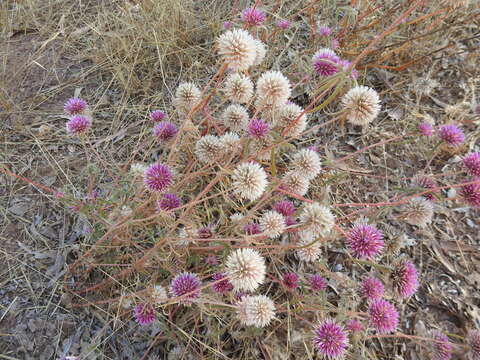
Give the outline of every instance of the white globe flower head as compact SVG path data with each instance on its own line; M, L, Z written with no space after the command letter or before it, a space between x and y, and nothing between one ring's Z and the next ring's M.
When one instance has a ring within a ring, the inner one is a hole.
M217 44L218 52L222 59L229 69L236 71L244 71L254 64L257 54L257 45L254 38L246 31L241 29L235 29L223 33L217 40Z
M292 163L294 170L305 177L310 180L317 176L321 170L321 162L320 158L316 152L305 148L300 150L293 155Z
M220 156L223 150L223 145L221 141L217 136L211 135L205 135L198 140L195 145L195 154L199 160L203 163L208 163L213 161Z
M286 173L282 179L282 187L291 192L298 195L303 196L307 193L310 185L310 182L308 178L293 170L291 170Z
M265 191L268 184L266 171L257 163L249 162L239 164L232 174L233 187L240 197L252 201L258 199Z
M231 130L239 133L244 131L249 121L249 115L246 108L244 106L236 104L232 104L227 107L224 111L222 115L222 119L225 126Z
M161 285L154 285L151 290L151 294L150 294L155 304L160 304L166 302L168 299L167 290Z
M273 302L269 297L262 295L251 296L247 295L242 298L242 300L237 303L237 318L243 325L248 326L263 327L268 326L275 316L275 306Z
M297 244L300 248L296 249L296 254L299 260L306 262L312 262L317 261L321 254L320 242L315 242L316 238L311 232L307 231L302 231L299 235L299 240Z
M233 73L228 76L225 81L223 89L225 96L228 100L232 102L241 104L249 102L253 95L253 83L249 77L238 73Z
M263 74L262 74L257 83L257 99L256 104L261 107L266 106L277 106L284 105L287 101L291 94L291 86L289 81L283 74L278 71L269 71Z
M300 223L306 226L306 230L311 232L315 236L325 236L329 234L334 226L335 222L335 218L328 207L318 204L320 203L313 202L305 205L300 215Z
M175 98L173 100L174 105L180 113L187 113L196 105L200 102L200 97L201 93L199 89L198 89L196 85L190 82L186 82L180 84L177 89L175 94Z
M238 153L241 149L240 142L240 138L236 133L232 132L227 132L219 138L220 142L222 146L223 150L222 150L227 157L229 157Z
M408 224L415 225L420 227L424 227L430 223L431 223L434 213L433 204L428 200L422 197L417 197L411 199L408 203L403 206L402 212L402 216Z
M358 86L351 89L342 97L341 102L346 119L354 125L365 126L374 120L378 115L381 108L378 94L375 90L365 86Z
M279 236L284 232L286 228L285 219L283 215L273 210L269 210L263 214L260 220L260 228L264 234L271 238L275 238Z
M253 65L258 66L256 65L260 65L263 61L265 57L267 50L266 46L262 41L255 39L254 42L255 42L256 50L256 54L255 59Z
M290 104L281 105L275 115L274 120L275 126L279 126L282 131L288 128L288 133L286 133L286 137L299 137L305 130L307 126L307 115L303 113L304 111L301 107L293 103L288 103Z
M236 291L254 291L264 282L266 271L265 259L255 250L247 248L241 248L243 249L238 249L229 255L226 261L226 269L225 273Z

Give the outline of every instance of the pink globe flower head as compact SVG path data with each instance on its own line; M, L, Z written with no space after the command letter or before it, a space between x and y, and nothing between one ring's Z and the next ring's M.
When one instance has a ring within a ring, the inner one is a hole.
M191 304L191 300L200 297L200 290L201 282L197 275L192 273L185 272L176 276L172 281L170 287L170 292L176 297L185 296L178 301L183 304L187 305Z
M85 100L78 98L70 98L64 105L64 110L66 114L71 115L77 115L82 114L87 110L88 106L87 102Z
M292 226L297 224L296 218L292 216L286 216L285 219L285 224L287 227Z
M315 53L312 60L313 67L317 74L324 77L328 77L333 75L338 72L338 68L340 59L335 53L335 52L329 49L325 48Z
M469 154L464 158L463 159L463 164L467 171L470 175L476 177L480 177L480 152L473 152Z
M157 205L159 209L166 211L170 211L175 209L179 207L181 203L181 201L179 197L175 194L171 193L164 193L161 199L157 200Z
M338 48L339 48L340 44L338 40L335 38L334 37L331 41L331 48L334 50Z
M479 208L480 208L480 179L479 181L474 183L462 186L460 190L460 195L464 200L466 203L474 207Z
M326 26L320 26L318 29L318 34L323 37L329 37L332 33L332 31L330 27Z
M274 210L283 215L284 216L291 216L295 213L296 209L294 205L291 201L287 200L283 200L274 204Z
M312 291L315 292L325 291L328 285L326 279L321 276L317 274L315 274L311 276L309 280L310 286Z
M266 19L266 14L261 9L254 7L250 7L245 9L242 13L241 17L242 21L251 26L258 26L262 24Z
M262 231L260 225L261 224L251 222L244 225L243 230L247 235L253 235L260 234Z
M219 264L217 257L214 255L209 255L205 257L205 263L207 263L209 265L214 266Z
M264 137L268 134L270 130L269 126L266 122L261 119L257 118L251 119L247 126L247 131L250 136L254 138L260 139Z
M83 115L75 115L67 122L66 126L67 132L71 135L82 135L86 133L91 127L92 125L91 120L87 117Z
M170 169L167 165L160 163L150 165L145 171L144 174L144 182L146 186L149 190L159 192L163 191L171 185L173 181L173 175Z
M319 351L321 355L330 359L337 359L343 357L349 344L347 334L343 327L332 320L326 320L320 324L314 331L313 346Z
M144 326L149 325L155 321L156 319L156 314L154 308L150 304L146 303L141 303L136 305L134 309L134 313L136 320L140 325Z
M348 70L349 66L350 68L351 62L348 60L342 59L339 61L339 65L342 69L344 71ZM355 69L353 68L349 71L351 71L350 75L352 79L357 79L359 75L358 71Z
M437 186L436 181L431 178L423 175L419 175L414 178L414 185L426 190L427 189L433 189ZM431 201L435 201L435 197L434 194L439 192L437 191L439 190L432 190L434 191L421 195L425 198Z
M367 299L369 301L376 300L383 297L384 293L384 286L382 282L378 279L373 277L369 277L365 279L364 279L361 284L361 295Z
M354 334L357 333L361 332L365 329L364 328L362 324L359 320L355 319L350 319L352 320L348 320L346 324L346 329L352 333Z
M233 27L233 23L230 21L226 21L224 22L223 23L223 28L226 30L228 30L232 28Z
M217 293L224 294L233 290L233 286L230 282L227 277L224 273L217 272L211 277L214 282L212 286L213 290Z
M284 286L291 290L295 290L298 286L298 282L299 278L298 275L292 272L288 272L283 275L283 277L282 282Z
M418 131L419 131L421 135L428 137L432 136L434 133L434 129L432 125L430 123L426 122L423 122L418 125Z
M162 141L166 141L170 140L177 134L178 130L176 126L172 123L167 121L161 121L155 125L153 129L153 133L157 138L158 140Z
M280 20L276 23L277 27L278 27L284 30L288 29L291 25L290 21L283 19L284 20Z
M166 117L166 113L160 110L155 110L151 112L150 117L153 122L159 122L163 121Z
M198 236L203 239L207 239L213 237L213 230L212 226L202 226L198 231Z
M432 351L431 356L431 360L450 360L452 357L452 351L453 347L448 338L445 334L436 331L433 335Z
M380 231L373 226L365 224L357 224L351 229L347 235L347 245L352 255L358 258L365 258L370 259L374 257L380 253L384 246L383 235Z
M368 311L369 319L371 325L378 333L383 334L389 333L395 331L398 325L398 313L393 305L387 301L382 299L378 299L370 303Z
M319 153L319 150L317 146L311 145L313 146L310 146L306 149L313 151L317 153Z
M456 146L464 142L465 138L465 136L462 130L455 125L451 124L447 125L444 125L439 128L438 133L439 138L449 144L449 145Z
M394 291L402 298L407 298L413 295L417 290L419 286L418 273L412 262L407 260L403 260L397 264L391 274L392 284Z
M467 339L467 345L468 345L470 349L469 353L472 360L480 360L480 331L478 330L471 330L468 332Z

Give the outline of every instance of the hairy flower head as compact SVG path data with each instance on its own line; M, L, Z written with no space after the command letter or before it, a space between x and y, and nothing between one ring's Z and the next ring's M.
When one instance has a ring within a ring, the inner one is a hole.
M167 141L172 139L177 134L178 130L176 126L172 123L168 121L161 121L156 124L153 129L153 133L157 139L161 140L162 141Z
M402 207L402 216L408 224L424 227L431 222L434 212L432 203L428 200L422 197L417 197L412 199Z
M180 84L177 88L175 93L175 97L173 101L174 106L182 113L188 113L193 107L199 103L200 99L201 92L196 85L190 82L186 82Z
M431 347L431 360L450 360L452 357L452 351L453 347L446 335L437 331L432 334L433 341Z
M231 102L243 104L244 103L248 103L253 95L253 83L249 77L238 73L231 73L226 79L223 86L223 90L226 98Z
M263 168L258 163L246 162L237 166L232 175L233 187L241 197L253 201L259 198L264 192L268 184L267 175Z
M375 300L383 297L384 293L384 286L382 282L378 279L374 277L366 277L362 282L360 291L361 295L369 301Z
M262 284L265 278L266 270L265 259L255 250L247 248L242 248L236 250L229 255L226 261L226 270L225 272L236 291L254 291Z
M223 151L223 145L218 136L212 135L205 135L198 140L195 145L195 154L201 163L208 163L214 161L219 158Z
M307 116L304 111L301 107L293 103L287 103L289 104L280 105L274 120L275 126L279 126L282 131L287 128L289 129L286 136L291 137L299 137L305 130L307 126Z
M157 199L157 204L158 208L165 211L169 211L173 210L177 208L181 205L181 201L179 197L176 194L172 193L166 193L162 195L162 196L158 201Z
M341 325L332 320L328 319L319 324L314 331L313 345L323 357L330 359L338 359L343 357L349 344L347 333Z
M213 274L212 279L214 282L212 286L212 289L217 293L224 294L232 290L233 290L233 286L228 279L226 274L220 272L216 272L218 273Z
M299 241L297 244L296 255L300 261L310 262L314 262L320 257L321 253L320 242L316 241L316 237L312 233L308 231L303 231L299 233Z
M92 123L89 117L82 115L75 115L68 121L66 125L67 133L71 135L82 135L86 133L91 127Z
M378 93L374 90L365 86L356 86L348 91L342 98L341 101L342 107L348 121L352 123L353 125L366 126L376 118L381 108Z
M283 74L278 71L267 71L261 75L257 83L257 104L261 107L266 105L277 106L284 104L287 101L291 94L291 86L289 81Z
M324 236L328 235L334 226L335 218L328 207L327 207L318 203L314 202L305 205L300 215L300 220L302 224L306 227L306 230L311 232L315 236Z
M134 309L134 313L136 320L140 325L144 326L149 325L155 321L156 319L156 314L154 309L150 304L146 303L141 303L136 305Z
M83 114L87 111L88 107L88 105L86 101L82 99L78 98L70 98L64 105L64 110L66 114L71 115L76 115Z
M418 273L414 265L411 261L403 260L398 262L395 267L391 274L392 286L395 293L402 298L407 298L413 295L417 290L419 286Z
M254 6L255 7L250 7L243 10L241 16L242 21L251 26L258 26L262 24L265 20L266 19L266 15L264 11L263 10L259 8Z
M370 325L380 334L386 334L395 331L398 325L398 312L392 304L385 300L381 299L376 300L371 302L369 306L368 312Z
M384 247L383 234L373 226L365 224L356 224L348 233L346 243L352 255L358 258L365 258L369 259L374 257L380 253Z
M325 278L317 274L315 274L311 276L309 280L311 290L315 292L323 291L326 290L328 284Z
M247 131L250 136L254 138L259 139L264 137L268 134L270 130L269 126L266 122L261 119L257 118L252 118L254 119L251 119L247 126Z
M257 54L257 46L254 39L247 31L240 29L233 29L235 30L230 30L222 34L217 40L217 44L218 52L222 59L229 69L236 71L244 71L254 64Z
M229 128L233 131L240 132L245 130L247 126L249 120L249 116L246 108L241 105L236 104L232 104L227 107L224 111L222 115L222 119L225 126Z
M333 75L338 72L338 64L340 59L333 50L326 48L322 48L313 55L312 59L312 63L313 67L317 74L324 77L328 77Z
M474 207L479 208L480 206L480 180L476 182L474 182L474 183L462 186L460 190L460 195L464 200L466 203Z
M167 189L173 182L173 176L172 172L168 166L164 164L160 163L156 163L151 165L144 171L144 182L147 188L152 191L161 192Z
M271 238L275 238L281 235L285 230L286 227L284 215L272 210L269 210L263 214L260 220L260 227L265 235Z
M242 324L248 326L263 327L268 326L275 316L275 306L272 300L268 297L264 295L260 295L250 296L248 295L243 297L237 304L237 318Z
M282 184L281 188L291 192L298 195L303 196L307 193L310 185L309 179L295 171L291 170L286 173L282 179Z
M450 124L448 125L444 125L439 128L438 133L438 137L449 145L456 146L464 142L465 138L465 136L462 130L455 125L454 124Z
M292 159L292 163L293 169L301 175L310 180L317 176L320 172L321 168L321 163L320 158L317 153L311 150L305 148L298 151L293 155Z
M472 176L479 177L480 177L480 152L473 152L464 157L463 160L463 165L466 169L468 174Z
M201 282L198 276L192 273L185 272L175 276L171 283L170 287L170 291L173 296L178 297L185 296L179 300L179 303L187 305L191 304L191 300L200 297L200 292Z

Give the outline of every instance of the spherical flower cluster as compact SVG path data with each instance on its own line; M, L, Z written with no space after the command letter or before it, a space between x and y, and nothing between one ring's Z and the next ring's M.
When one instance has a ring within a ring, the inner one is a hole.
M225 81L223 89L225 96L229 101L242 104L243 103L248 103L253 95L253 83L249 77L241 74L233 73L228 76Z
M240 139L240 138L236 133L232 132L227 132L219 138L221 146L223 151L227 157L233 155L237 153L241 150Z
M230 21L225 21L224 23L223 21L223 26L225 30L228 30L232 28L233 27L233 23Z
M269 126L266 122L261 119L257 118L254 118L248 123L247 130L248 133L251 137L259 139L265 137L269 132L270 131Z
M151 290L150 296L155 304L160 304L166 302L168 299L168 297L166 289L161 285L154 285Z
M348 337L343 327L332 320L325 320L317 326L317 327L314 331L313 346L319 351L321 355L330 359L337 359L343 357L349 344Z
M318 34L324 37L328 37L332 34L332 30L328 26L322 25L323 26L319 26L318 30Z
M267 49L265 44L261 41L257 39L254 39L254 41L256 53L253 65L256 66L261 64L264 59L266 55Z
M216 272L218 273L213 274L212 279L214 282L212 286L212 289L217 293L224 294L232 290L233 290L233 286L230 282L227 277L224 273Z
M222 59L229 69L236 71L244 71L254 64L257 54L257 45L254 40L254 39L247 31L240 29L236 29L225 32L217 40L218 52Z
M159 122L163 121L166 117L166 113L160 110L155 110L151 112L150 117L153 122Z
M232 185L241 197L253 201L259 198L264 192L268 184L266 172L263 169L258 163L246 162L237 166L232 175L233 184Z
M195 154L198 158L200 162L204 163L208 163L213 161L218 160L223 151L223 144L217 136L213 135L205 135L198 140L195 145Z
M428 200L421 197L411 199L407 204L405 204L402 210L402 216L409 224L418 226L423 227L430 223L432 219L434 212L432 203Z
M67 133L71 135L82 135L86 133L91 127L92 125L91 120L87 117L83 115L75 115L68 121L66 125Z
M161 121L155 125L153 129L153 133L157 138L158 139L162 141L166 141L170 140L177 134L178 130L176 126L172 123L167 121Z
M291 201L287 200L283 200L274 204L273 209L274 207L274 210L286 217L291 216L295 213L296 209L294 205Z
M407 260L403 260L398 263L395 267L391 274L392 284L393 290L402 298L407 298L413 295L417 290L419 286L418 277L418 273L413 263Z
M85 113L88 107L88 105L86 101L82 99L78 98L70 98L64 105L64 110L66 114L71 115L76 115Z
M262 232L261 229L260 224L251 222L252 223L248 223L243 226L243 231L248 235L254 235L259 234Z
M444 125L439 128L438 133L439 138L444 141L448 144L454 146L456 146L464 142L465 138L465 136L461 129L457 127L457 126L453 124L448 124L450 125Z
M338 64L343 71L348 71L351 65L351 62L345 59L341 59ZM355 69L353 68L349 71L351 71L350 75L352 79L357 79L359 75L359 72Z
M202 226L202 227L198 229L197 234L199 238L206 239L213 237L214 233L214 230L212 226L210 225L206 225L208 226Z
M165 190L172 184L173 180L173 175L170 169L167 165L160 163L150 165L145 171L144 174L144 182L147 188L152 191L161 192Z
M364 258L371 259L380 253L384 247L383 234L378 229L373 226L365 224L356 224L348 233L346 243L353 256L360 258Z
M133 177L138 177L142 176L143 178L144 173L148 167L146 164L142 163L133 163L130 167L130 172Z
M170 291L173 296L178 297L184 296L179 300L179 303L187 305L191 304L191 300L200 297L200 290L201 282L197 275L192 273L185 272L175 276L170 285Z
M286 77L278 71L269 71L262 74L258 80L257 85L257 107L260 108L264 106L278 106L285 103L291 95L291 87L290 83Z
M321 163L320 158L317 153L311 150L305 148L300 150L293 155L292 162L293 169L306 178L310 180L317 176L320 172L321 168Z
M471 176L480 177L480 152L473 152L464 157L463 160L463 164L467 171Z
M262 284L265 278L266 270L265 260L257 251L247 248L241 248L243 249L238 249L229 255L226 261L226 274L236 291L254 291Z
M477 182L470 184L462 186L460 190L460 194L466 203L477 208L480 207L480 181L477 181Z
M266 19L266 15L264 11L258 8L254 7L250 7L243 10L241 17L242 21L251 26L258 26L262 24L265 20Z
M434 129L432 125L430 123L426 122L423 122L418 125L418 129L421 135L428 137L432 136L434 133Z
M325 206L315 202L305 205L300 215L300 220L302 224L306 226L306 230L310 231L315 236L324 236L329 234L334 225L335 219L329 208Z
M361 289L360 291L361 295L369 301L376 300L383 297L384 293L384 286L382 282L378 279L373 277L368 277L363 280L361 284Z
M280 20L276 23L277 27L278 27L284 30L288 29L291 25L290 21L286 20L287 19L283 19L281 20Z
M317 274L315 274L311 276L309 280L311 290L315 292L323 291L326 290L328 284L327 283L326 279L321 276Z
M284 176L282 180L282 184L281 188L291 192L298 195L303 196L307 193L310 185L310 181L306 178L295 171L288 171Z
M281 105L275 118L275 125L280 127L282 131L283 130L288 128L289 129L286 136L291 137L299 137L307 127L307 116L304 111L301 107L293 103L288 103L290 104Z
M136 305L134 309L134 313L136 320L140 325L144 326L149 325L155 321L156 320L156 316L154 308L149 304L147 303L141 303Z
M263 214L260 220L260 227L265 235L271 238L275 238L281 235L285 230L286 227L284 215L272 210L269 210Z
M352 333L356 333L360 332L364 330L364 328L361 322L356 319L350 319L352 320L348 320L346 324L346 329Z
M298 282L299 278L298 275L292 272L288 272L283 275L283 277L282 282L284 286L291 290L295 290L298 286Z
M166 211L174 210L180 206L181 202L180 198L175 194L173 193L166 193L160 198L162 199L157 200L157 205L159 209Z
M383 334L389 333L395 331L398 325L398 313L393 305L387 301L382 299L378 299L370 303L368 311L370 325L375 329L378 333Z
M480 360L480 331L478 330L471 330L468 332L467 339L467 343L470 348L469 354L471 359L472 360Z
M333 75L338 72L338 64L340 59L333 50L326 48L322 48L313 55L312 59L312 63L313 67L317 74L324 77L328 77Z
M201 93L195 84L189 82L185 82L180 84L176 90L175 97L173 101L174 106L182 113L187 113L200 101L200 97Z
M275 316L275 305L271 299L264 295L257 295L255 296L243 296L241 300L237 304L237 318L243 325L248 326L263 327L268 326Z
M297 244L298 248L296 250L296 254L299 260L307 262L311 262L315 261L319 258L321 253L320 242L313 242L316 240L314 235L308 231L302 231L299 236L300 236L300 240Z
M412 180L413 185L422 189L433 189L437 186L436 182L432 179L426 176L420 174L415 176ZM438 190L432 190L431 192L423 194L422 196L427 199L431 201L435 199L434 193L438 192Z
M350 122L354 125L366 126L376 118L380 110L380 100L377 92L369 87L363 86L358 86L351 89L342 97L341 101L346 118Z
M434 332L432 335L434 341L433 341L431 349L431 360L450 360L452 356L452 345L449 341L448 337L444 334L439 332Z
M245 107L237 104L232 104L227 107L223 112L222 117L224 125L232 130L237 132L244 131L248 123L249 117L248 113Z

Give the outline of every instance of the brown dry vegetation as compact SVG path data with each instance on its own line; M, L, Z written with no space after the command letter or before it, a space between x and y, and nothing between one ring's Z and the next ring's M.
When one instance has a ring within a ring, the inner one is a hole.
M88 157L80 143L65 135L64 101L77 94L90 102L95 118L93 144L106 164L114 164L113 170L124 173L133 160L150 160L159 155L151 146L148 113L155 108L170 109L171 96L180 81L194 80L201 86L218 70L212 41L222 32L222 21L238 19L237 11L248 5L242 1L226 1L161 0L113 1L8 0L0 3L1 44L0 51L1 169L15 174L0 173L0 258L4 265L0 270L0 359L55 359L65 355L81 355L81 359L118 359L165 358L174 345L183 344L198 359L311 359L309 327L292 328L290 316L264 333L235 330L214 316L200 324L190 315L172 322L168 316L160 326L141 330L122 308L91 302L114 299L124 292L135 292L152 279L150 263L121 283L111 277L118 269L91 267L86 275L70 273L68 268L102 235L88 217L74 213L56 200L50 188L83 198L94 183L107 183L112 179L101 163L97 167L87 166ZM330 127L318 133L314 143L327 156L343 157L371 143L412 131L420 120L430 116L440 125L454 118L468 133L467 143L455 154L443 152L427 168L430 173L439 174L458 170L459 156L469 151L479 151L478 90L479 86L480 2L472 0L469 5L452 7L450 1L427 1L409 16L406 22L382 39L359 64L363 82L380 91L384 112L365 135L349 128ZM387 208L371 213L388 238L392 258L403 252L413 258L423 277L421 290L401 308L403 333L423 337L429 329L438 328L463 337L469 328L480 326L480 228L479 211L456 203L451 188L442 193L449 199L437 204L434 222L424 230L396 221L382 222L387 214L395 219L396 212ZM288 35L278 34L269 42L269 55L263 70L272 67L289 74L303 74L308 70L311 53L324 44L319 36L311 36L309 30L318 21L332 26L339 23L340 54L353 60L414 1L271 1L262 1L272 20L288 17L294 24ZM333 178L319 179L314 196L325 197L324 189L336 182L329 195L333 202L367 202L388 201L387 193L407 187L419 164L423 168L431 155L432 144L420 138L412 144L396 143L378 147L353 160ZM373 339L364 355L351 355L351 359L425 359L425 343L398 338L392 341ZM324 264L337 264L329 270L341 277L343 267L353 267L339 249L330 250ZM70 290L96 284L108 278L116 285L87 296ZM295 101L306 104L315 89L312 81L295 87ZM311 117L322 121L337 109L335 103ZM172 256L171 268L196 259ZM129 249L117 263L130 263L137 255ZM92 262L109 259L101 251L87 260ZM464 359L464 351L458 347L455 359ZM340 283L333 282L335 292L345 291ZM212 220L207 217L197 220L203 224ZM288 259L280 258L276 261L288 264ZM439 178L442 186L450 183Z

